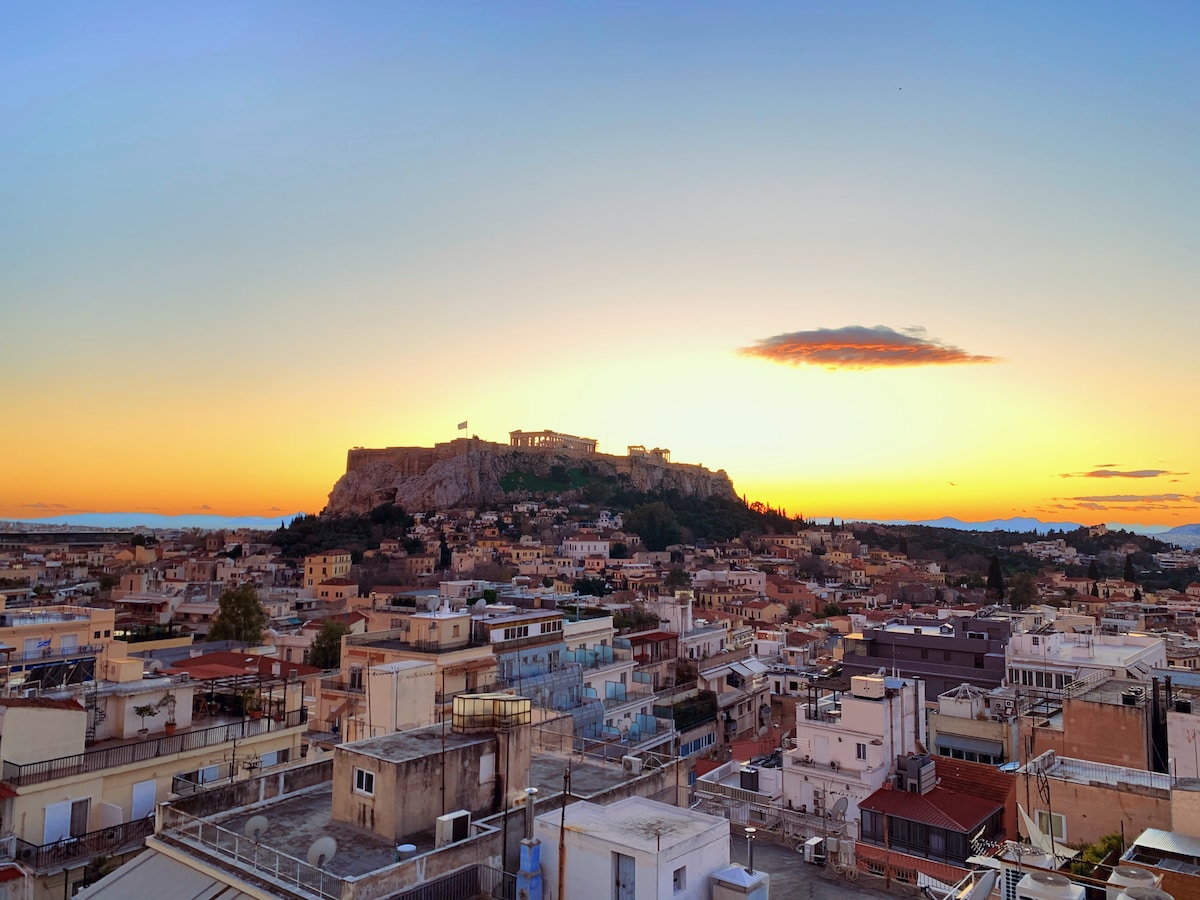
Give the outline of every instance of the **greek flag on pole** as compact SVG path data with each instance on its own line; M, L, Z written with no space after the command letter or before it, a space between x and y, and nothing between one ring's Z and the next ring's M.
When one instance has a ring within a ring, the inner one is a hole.
M36 645L38 649L42 649L50 647L51 643L51 639L40 640Z
M458 423L457 430L466 430L468 427L468 423L465 419L464 421Z

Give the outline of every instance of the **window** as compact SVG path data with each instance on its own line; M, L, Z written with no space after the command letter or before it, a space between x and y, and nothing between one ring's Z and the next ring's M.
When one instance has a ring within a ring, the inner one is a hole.
M867 745L861 742L856 744L856 758L859 760L867 760Z
M94 632L94 639L99 639L101 636L101 632L98 630Z
M929 650L926 648L921 648L920 653L920 658L923 660L927 660L929 657Z
M104 632L104 637L107 637L106 638L111 636L111 630L107 628Z
M1065 819L1061 814L1055 813L1051 815L1047 812L1043 810L1037 810L1037 827L1044 833L1051 833L1056 840L1062 841L1066 841L1065 828Z
M943 662L951 662L951 651L947 650L943 650Z
M1031 641L1033 646L1039 646L1040 642L1040 637L1036 635L1031 637Z
M984 656L980 654L976 654L974 657L974 667L978 669L984 669Z
M673 871L673 893L680 893L686 889L686 867L681 867Z
M355 792L369 796L374 796L374 773L370 771L356 768L354 770L354 788Z

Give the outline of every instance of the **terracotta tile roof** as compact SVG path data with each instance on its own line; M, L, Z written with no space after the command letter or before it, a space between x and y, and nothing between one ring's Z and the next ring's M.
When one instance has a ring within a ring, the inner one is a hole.
M1016 784L1016 774L1001 771L997 767L980 763L938 757L936 761L936 774L939 781L939 786L951 791L968 794L1006 806L1013 795Z
M947 789L939 786L924 794L920 794L886 788L877 791L860 804L860 809L872 811L957 832L967 832L977 827L990 816L1003 809L1003 804Z
M76 711L84 711L84 707L75 699L57 699L34 697L30 698L8 697L0 697L0 706L19 708L30 708L53 709Z
M303 677L320 674L323 670L319 668L295 662L284 661L276 657L227 651L218 651L178 662L167 671L173 673L187 672L190 677L199 680L237 675L255 674L267 677L272 677L274 665L279 664L282 675L287 675L294 670L297 676Z

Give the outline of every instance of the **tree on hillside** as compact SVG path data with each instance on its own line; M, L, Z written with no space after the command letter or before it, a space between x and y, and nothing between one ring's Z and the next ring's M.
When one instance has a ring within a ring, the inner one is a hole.
M336 669L340 667L341 647L341 638L351 630L344 622L330 620L324 623L321 630L313 640L310 646L308 660L309 664L324 669Z
M1089 564L1087 575L1088 579L1094 582L1098 582L1099 578L1099 573L1097 563L1095 559L1092 559Z
M688 587L691 583L691 575L680 567L676 566L671 568L664 578L662 583L666 587Z
M247 583L223 591L218 602L218 610L206 637L207 641L229 640L249 644L256 644L261 642L268 617L258 599L257 592L253 584Z
M1136 581L1136 576L1133 557L1132 553L1125 556L1123 577L1124 581L1132 583Z
M1038 600L1038 591L1032 576L1024 572L1013 575L1010 581L1008 595L1010 604L1014 610L1025 609Z
M990 561L986 582L986 592L997 602L1002 602L1005 596L1005 585L998 556L993 554Z
M638 534L642 539L647 549L653 552L659 552L680 541L681 533L679 522L671 508L661 501L639 505L630 511L623 520L625 530Z

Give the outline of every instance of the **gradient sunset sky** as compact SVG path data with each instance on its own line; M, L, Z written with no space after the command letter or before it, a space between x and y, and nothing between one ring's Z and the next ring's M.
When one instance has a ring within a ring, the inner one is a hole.
M611 453L633 443L670 447L674 459L726 469L740 493L806 516L854 518L1010 517L1173 525L1200 521L1200 5L1192 3L439 3L12 3L0 12L0 422L0 518L118 510L268 516L321 509L351 446L426 445L456 437L459 420L484 439L546 428L595 437Z

